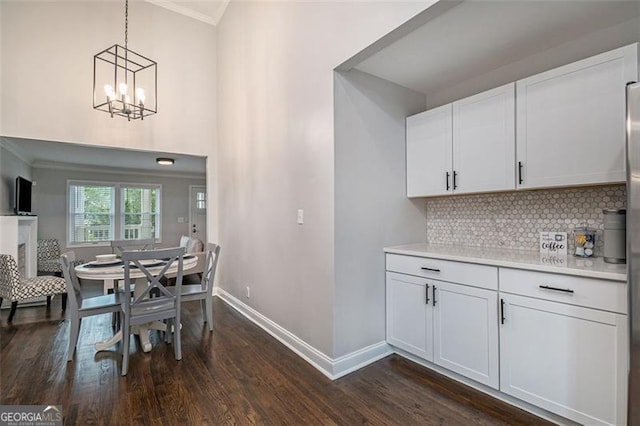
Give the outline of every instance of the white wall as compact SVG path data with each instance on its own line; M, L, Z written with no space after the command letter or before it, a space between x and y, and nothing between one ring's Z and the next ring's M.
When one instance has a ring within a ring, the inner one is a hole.
M1 67L1 101L0 134L6 136L207 155L212 152L215 135L215 48L216 32L214 27L143 1L134 1L129 3L129 48L158 62L158 114L142 121L129 122L121 118L110 118L109 114L92 110L93 55L115 43L124 44L124 1L91 1L3 1L0 19Z
M16 177L21 176L29 180L32 180L32 169L30 165L4 146L0 140L0 215L10 215L14 214L15 195L15 183Z
M335 74L335 234L334 355L338 357L385 340L385 259L382 248L387 246L426 241L426 231L424 226L425 204L423 200L411 200L406 197L405 136L405 118L424 109L425 101L424 95L362 72L354 71Z
M175 177L169 174L165 176L156 176L129 174L124 170L120 173L104 173L97 167L91 172L69 168L58 169L34 167L32 177L38 183L33 189L33 212L38 215L38 239L57 238L62 250L66 250L67 234L67 180L141 183L156 184L162 184L161 209L162 214L161 225L161 242L157 247L174 247L178 245L181 235L189 235L189 185L204 185L205 179ZM77 257L89 261L99 254L109 253L111 249L107 247L87 247L85 248L73 248ZM178 223L178 217L185 217L186 223Z
M220 233L223 250L220 281L222 288L307 343L330 357L334 355L333 331L341 325L334 322L334 186L334 182L333 68L429 5L423 2L231 2L218 28L219 175ZM305 213L305 225L296 225L296 212L301 207ZM245 298L245 287L251 285L251 298Z

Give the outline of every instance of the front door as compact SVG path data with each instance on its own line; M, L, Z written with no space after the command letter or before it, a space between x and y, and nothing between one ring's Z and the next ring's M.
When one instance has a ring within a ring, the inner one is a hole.
M190 221L189 225L190 229L191 237L200 239L205 245L207 241L206 228L206 215L207 199L206 186L190 186Z

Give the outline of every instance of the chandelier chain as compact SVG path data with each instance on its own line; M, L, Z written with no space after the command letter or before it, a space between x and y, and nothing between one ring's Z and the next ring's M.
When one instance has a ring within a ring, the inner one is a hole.
M126 0L125 5L125 49L128 49L128 0Z
M126 85L128 82L128 74L126 71L128 68L128 0L125 0L125 52L124 50L125 56L125 74L124 79Z

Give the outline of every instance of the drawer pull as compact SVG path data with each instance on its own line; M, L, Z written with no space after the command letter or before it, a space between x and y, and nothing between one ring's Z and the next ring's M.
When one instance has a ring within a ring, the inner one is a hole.
M553 287L545 285L540 285L539 288L549 290L558 291L566 293L570 293L573 294L574 292L573 290L569 289L565 289Z
M436 272L440 272L440 269L434 268L425 267L421 267L422 270Z
M426 284L426 296L425 301L428 306L430 300L429 297L429 286L430 285Z
M501 320L501 324L503 324L505 323L504 306L505 302L504 299L500 299L500 304Z
M432 304L435 308L436 302L437 304L436 297L436 289L437 289L435 285L433 285L433 291Z
M449 191L450 189L450 173L448 172L446 172L446 191Z

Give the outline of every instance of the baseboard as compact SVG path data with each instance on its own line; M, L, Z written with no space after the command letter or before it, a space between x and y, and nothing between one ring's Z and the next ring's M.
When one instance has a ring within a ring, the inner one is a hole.
M376 361L392 353L391 347L383 341L334 359L329 357L257 311L244 303L220 287L215 287L214 294L248 319L260 327L314 367L331 380L335 380Z

